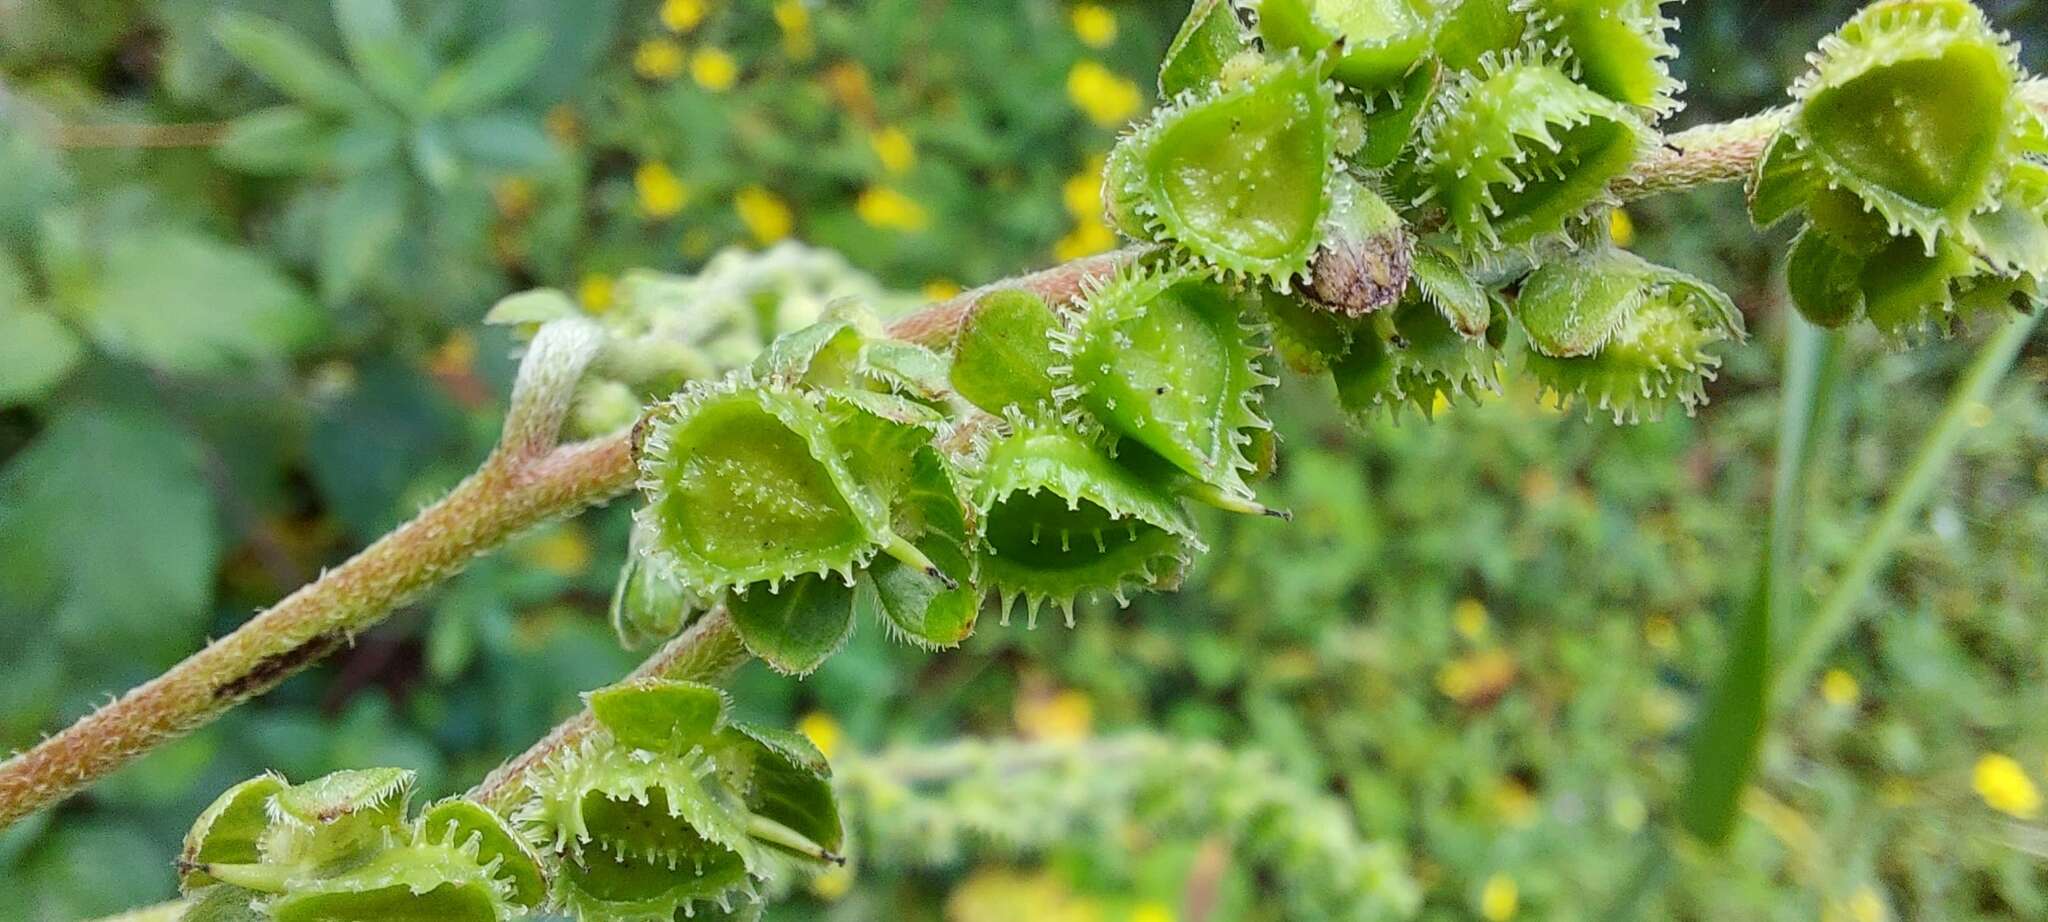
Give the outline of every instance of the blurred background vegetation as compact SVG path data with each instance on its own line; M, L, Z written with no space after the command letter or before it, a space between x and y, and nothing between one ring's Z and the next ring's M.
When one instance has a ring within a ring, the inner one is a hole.
M692 270L720 250L795 240L835 249L894 289L933 295L1114 245L1098 216L1096 170L1118 127L1152 101L1150 74L1186 6L1171 0L380 1L0 0L0 751L23 746L188 653L400 521L481 460L496 434L514 343L477 320L504 293L552 284L602 313L623 269ZM1762 531L1776 400L1780 238L1753 234L1732 189L1634 205L1623 235L1647 254L1708 276L1739 296L1758 339L1737 350L1703 415L1625 430L1553 411L1520 390L1438 420L1350 432L1314 385L1290 380L1276 407L1287 450L1270 494L1298 519L1215 522L1221 539L1182 592L1084 613L1075 629L988 624L959 652L928 656L862 629L850 648L802 683L752 667L736 683L741 709L804 730L837 757L961 735L1063 740L1143 727L1269 754L1283 774L1339 797L1367 837L1398 845L1427 919L1584 919L1619 882L1644 833L1670 808L1688 731ZM2036 337L2014 381L1974 414L1963 459L1866 606L1870 615L1772 739L1730 861L1685 858L1659 916L1695 919L2011 919L2048 917L2048 566L2048 345ZM408 765L433 795L460 790L632 665L603 622L627 524L617 507L531 535L411 606L327 663L55 810L0 833L0 917L82 919L170 897L177 838L217 790L265 767L302 779L342 766ZM1210 918L1274 918L1269 881L1217 858L1216 842L1150 840L1115 830L908 871L873 866L821 879L773 918L1186 920L1191 879L1218 892ZM1825 589L1940 401L1967 343L1896 354L1857 338L1810 502L1814 589ZM1770 106L1851 3L1696 0L1681 7L1688 125ZM1986 3L2041 68L2048 12L2025 0Z

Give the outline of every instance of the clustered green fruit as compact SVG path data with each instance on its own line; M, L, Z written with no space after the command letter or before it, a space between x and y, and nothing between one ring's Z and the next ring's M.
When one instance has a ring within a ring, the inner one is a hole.
M1834 328L1862 318L1892 337L1910 337L1932 326L1947 331L1980 313L1999 313L2033 304L2048 258L2048 134L2024 97L2017 48L1966 0L1883 0L1866 8L1823 42L1810 72L1793 87L1794 106L1782 130L1773 138L1750 183L1750 211L1759 224L1768 226L1795 214L1804 216L1787 268L1793 301L1810 322Z

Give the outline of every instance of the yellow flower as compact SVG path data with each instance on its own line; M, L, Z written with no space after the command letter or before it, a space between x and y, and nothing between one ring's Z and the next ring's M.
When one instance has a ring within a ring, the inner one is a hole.
M750 186L740 190L734 197L734 208L740 219L759 244L766 245L788 237L793 227L793 215L788 205L775 193L757 186Z
M879 229L914 233L925 229L929 222L929 215L922 205L899 191L887 186L872 186L861 193L856 203L856 212L864 222Z
M1845 670L1838 668L1831 668L1823 675L1820 689L1823 700L1829 705L1839 708L1847 708L1855 705L1860 697L1860 688L1855 678Z
M1456 604L1453 611L1453 623L1458 633L1468 641L1476 642L1486 635L1488 628L1488 613L1483 603L1476 599L1464 598Z
M1479 900L1481 914L1490 922L1506 922L1515 916L1519 907L1519 889L1514 880L1503 873L1494 873L1483 885Z
M592 313L603 313L613 305L614 297L614 288L613 281L609 276L599 273L588 273L581 278L578 289L579 300L585 309Z
M1622 208L1614 208L1609 215L1609 228L1611 238L1615 245L1624 248L1631 247L1637 238L1632 220L1628 213Z
M2014 759L2003 754L1992 753L1981 756L1973 770L1973 788L1989 807L2019 819L2030 820L2039 815L2043 797L2021 765Z
M1678 634L1676 625L1672 618L1666 615L1658 614L1646 620L1643 630L1646 644L1657 653L1667 655L1675 651L1678 644Z
M1077 36L1084 44L1097 49L1105 48L1114 42L1118 31L1117 21L1113 13L1104 6L1094 3L1082 3L1075 6L1071 13L1072 26Z
M1503 778L1496 784L1493 794L1493 805L1496 812L1507 826L1514 827L1524 827L1537 817L1537 801L1527 787L1514 778Z
M1020 697L1016 707L1016 721L1022 734L1033 739L1052 741L1072 741L1087 738L1092 727L1093 704L1085 693L1070 688L1047 696Z
M636 48L633 57L633 69L640 77L650 80L671 80L682 73L685 61L685 53L680 45L669 39L659 38L642 41Z
M772 9L772 14L783 34L783 44L786 55L794 59L804 59L809 57L814 49L810 28L810 15L802 0L777 0Z
M1067 89L1070 100L1090 119L1099 125L1113 127L1122 124L1138 111L1143 101L1140 91L1135 83L1111 71L1096 61L1083 59L1075 64L1068 75Z
M690 63L691 76L700 87L713 92L722 92L729 89L736 83L738 75L738 65L732 56L721 48L707 47L698 51Z
M635 171L634 182L639 209L644 216L655 219L671 217L680 212L689 199L689 190L666 164L660 161L647 161Z
M703 0L664 0L660 8L659 15L662 24L672 32L687 33L696 27L706 16L706 8Z
M1073 231L1055 243L1054 256L1057 261L1065 262L1105 252L1113 248L1117 242L1116 236L1098 217L1079 223Z
M1062 197L1066 208L1076 220L1101 220L1103 213L1102 196L1102 173L1105 158L1097 154L1080 170L1066 180L1062 188Z
M1483 704L1501 695L1513 684L1517 670L1515 662L1507 652L1496 648L1474 652L1442 666L1436 676L1437 687L1441 693L1463 705Z
M828 760L835 758L840 749L844 736L841 726L834 718L822 712L810 712L800 718L797 724L797 730L809 739Z
M922 291L924 297L930 301L943 301L958 295L963 289L958 283L950 279L940 278L928 280L924 285Z
M1864 885L1847 902L1848 914L1851 922L1886 922L1889 914L1882 898L1872 886Z
M1155 900L1142 903L1132 909L1129 918L1129 922L1176 922L1176 918L1171 908L1163 902Z
M902 174L911 169L915 162L915 147L908 135L897 127L885 127L871 134L868 139L870 147L885 170L893 174Z
M517 556L521 562L531 567L566 578L578 576L588 568L592 558L591 547L575 523L567 523L523 543Z

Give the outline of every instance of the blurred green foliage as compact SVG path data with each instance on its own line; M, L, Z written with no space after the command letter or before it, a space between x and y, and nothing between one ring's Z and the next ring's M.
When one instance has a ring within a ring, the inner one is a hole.
M552 284L601 313L625 268L693 269L721 249L793 238L838 250L894 288L935 293L1106 247L1093 173L1116 128L1151 96L1149 75L1185 8L1177 2L624 2L309 0L30 1L6 6L0 36L0 676L0 749L25 745L237 624L444 491L489 450L512 368L508 334L476 321L505 292ZM887 643L874 628L801 684L750 667L735 690L742 712L835 738L839 754L969 734L1050 738L1139 726L1266 752L1295 780L1348 801L1364 834L1405 848L1427 919L1584 918L1597 909L1675 793L1687 733L1762 532L1776 400L1774 240L1753 235L1731 189L1633 207L1639 248L1735 291L1762 336L1738 351L1702 416L1626 430L1549 413L1520 393L1438 421L1348 433L1314 384L1290 380L1276 409L1287 447L1270 496L1298 519L1215 522L1221 540L1181 593L1085 614L1076 630L987 625L959 652L932 656ZM2048 917L2048 832L1994 754L2015 758L2022 785L2048 784L2048 401L2038 340L1872 601L1870 618L1765 751L1763 779L1726 861L1686 857L1660 916L1700 919L1999 919ZM81 919L169 897L177 836L214 793L265 767L296 777L379 763L416 768L428 794L459 790L631 666L602 621L627 523L613 509L521 539L311 672L57 809L0 834L0 916ZM907 871L876 864L775 912L783 917L872 918L1179 918L1204 842L1077 841L1044 851ZM1961 344L1894 356L1858 340L1810 494L1811 591L1825 590L1963 360ZM1689 124L1773 105L1807 49L1855 4L1694 2L1682 8ZM2040 67L2048 26L2032 3L1986 3ZM1271 917L1242 892L1219 905Z

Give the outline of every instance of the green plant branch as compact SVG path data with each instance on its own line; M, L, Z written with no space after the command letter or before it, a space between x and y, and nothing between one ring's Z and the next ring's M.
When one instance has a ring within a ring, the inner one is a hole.
M552 355L556 360L524 362L507 421L507 438L476 473L410 521L237 629L103 708L0 764L0 827L63 798L176 736L202 726L238 702L266 691L382 620L395 606L451 576L470 560L530 527L603 502L629 488L635 472L627 432L569 446L552 446L575 376L565 370L581 334L565 329L559 342L536 342L529 357ZM1614 186L1627 199L1740 179L1753 167L1765 140L1783 116L1769 114L1680 132ZM1141 245L1078 260L976 289L899 319L889 331L895 337L943 348L981 295L1004 288L1028 289L1053 302L1066 301L1152 247ZM2029 87L2038 105L2048 94Z
M1841 577L1811 618L1799 624L1783 659L1777 664L1767 699L1772 709L1783 708L1793 694L1808 684L1824 656L1853 624L1857 606L1906 531L1909 521L1926 503L1961 444L1973 406L1986 400L2016 359L2022 347L2048 310L2039 309L2011 321L1985 342L1954 389L1944 409L1886 499L1878 515L1842 572Z

